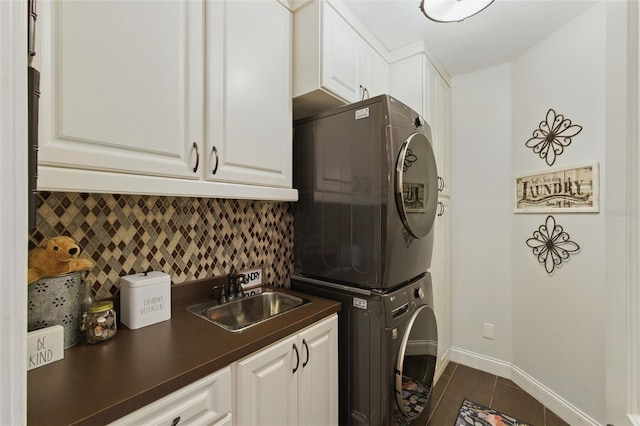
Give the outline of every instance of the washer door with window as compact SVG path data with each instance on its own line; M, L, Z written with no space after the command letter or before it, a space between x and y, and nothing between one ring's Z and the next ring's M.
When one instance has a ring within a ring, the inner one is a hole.
M411 420L428 411L436 366L438 344L436 319L433 311L428 305L423 305L416 310L409 321L401 342L395 374L395 391L397 403L400 413L406 418Z
M437 208L437 172L435 156L429 139L423 133L413 133L405 140L400 149L396 165L395 178L395 194L397 207L401 220L409 234L415 238L422 238L428 235L433 225Z

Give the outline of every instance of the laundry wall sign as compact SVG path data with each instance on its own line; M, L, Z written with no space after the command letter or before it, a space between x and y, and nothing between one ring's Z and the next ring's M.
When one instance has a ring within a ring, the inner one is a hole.
M599 168L597 162L590 164L538 173L518 176L515 179L515 201L514 212L519 213L564 212L599 212Z

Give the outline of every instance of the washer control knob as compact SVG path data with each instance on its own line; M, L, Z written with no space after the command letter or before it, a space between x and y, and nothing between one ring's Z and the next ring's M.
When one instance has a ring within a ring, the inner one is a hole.
M421 117L415 117L414 122L414 126L417 128L421 127L423 123L422 122L420 118Z
M422 288L415 288L414 291L414 298L419 299L423 299L424 297L424 292Z

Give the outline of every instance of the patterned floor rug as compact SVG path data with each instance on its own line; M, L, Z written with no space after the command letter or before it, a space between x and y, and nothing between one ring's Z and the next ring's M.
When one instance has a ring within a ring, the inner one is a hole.
M468 400L464 399L459 411L455 426L531 426L512 417L504 414L492 409Z

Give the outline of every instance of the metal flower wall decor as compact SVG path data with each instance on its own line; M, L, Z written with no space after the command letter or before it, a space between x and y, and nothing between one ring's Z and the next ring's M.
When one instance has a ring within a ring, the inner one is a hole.
M541 225L533 234L533 238L527 239L526 244L533 249L533 253L537 258L539 263L543 264L548 274L552 274L555 267L568 260L570 253L577 253L580 249L578 244L570 240L569 234L563 230L562 226L556 224L555 218L550 215L546 219L545 224Z
M572 124L571 120L567 119L561 114L557 114L554 109L549 109L546 116L546 119L539 124L539 128L534 131L532 136L525 144L528 148L532 148L534 153L538 154L550 167L554 164L556 157L562 154L565 147L571 144L573 135L574 137L582 130L582 126Z

